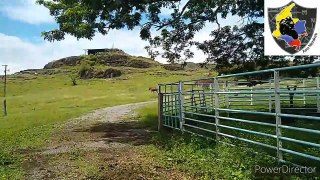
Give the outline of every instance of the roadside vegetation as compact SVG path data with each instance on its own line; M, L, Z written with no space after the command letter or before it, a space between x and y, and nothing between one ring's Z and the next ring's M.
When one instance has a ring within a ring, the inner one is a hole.
M196 72L176 71L168 71L159 66L151 68L114 67L123 71L122 77L84 80L75 76L83 66L79 65L58 68L36 73L32 72L27 72L8 76L7 100L8 104L8 116L0 115L0 178L8 178L12 179L19 178L23 173L21 166L23 157L21 152L40 147L44 144L53 132L68 120L79 116L90 111L104 107L108 107L116 105L148 101L157 99L157 95L148 91L148 87L157 87L158 83L175 81L204 76L205 76L208 70L201 70ZM107 66L95 66L97 69L102 68L107 68ZM0 96L3 97L2 91L0 91ZM0 88L4 88L1 83ZM1 110L3 108L1 103Z
M157 107L156 103L138 109L135 116L126 118L116 124L99 124L84 121L79 127L74 127L76 131L71 131L69 126L64 130L63 124L68 120L95 109L103 107L134 102L156 100L156 94L152 94L144 88L149 81L167 81L165 77L161 78L143 74L137 74L132 76L140 83L133 83L128 86L138 88L134 93L140 96L139 99L120 99L120 101L109 101L115 94L107 94L103 92L110 90L110 85L115 84L116 89L120 89L122 83L130 83L124 80L107 81L103 80L80 80L78 86L72 86L67 78L63 79L57 75L45 77L40 81L51 81L51 87L47 87L46 96L55 96L58 100L51 105L52 98L38 100L38 107L43 107L38 112L43 112L42 117L48 117L42 120L33 112L27 115L28 107L19 114L10 113L8 117L1 117L1 137L0 172L0 179L25 179L25 170L33 166L50 167L63 166L66 170L64 178L94 179L121 178L182 179L241 179L266 178L266 176L253 173L255 165L270 167L278 165L275 160L261 154L254 154L254 149L248 148L244 143L234 147L227 144L219 143L206 139L165 129L160 132L156 132L158 123ZM28 155L43 149L48 144L75 142L93 138L95 142L94 136L102 138L119 134L120 138L126 138L131 134L121 137L121 133L136 132L138 128L149 133L141 136L142 142L135 145L129 138L126 142L134 144L126 147L103 149L90 151L75 147L68 151L56 154ZM25 90L16 88L17 97L21 93L25 92L30 96L34 90L39 95L46 87L38 84L40 79L20 83ZM58 91L63 91L66 95L75 96L72 102L65 98L58 98L61 92ZM184 77L171 75L169 81L176 80ZM75 106L68 111L63 110L66 104ZM41 159L41 164L34 163L32 159ZM21 95L20 100L33 100ZM133 91L123 90L129 96ZM18 113L21 107L17 105L15 113ZM287 176L277 178L300 178ZM24 83L34 83L29 87ZM9 133L12 129L17 134ZM40 86L43 90L36 91ZM54 88L55 84L60 88ZM88 99L81 97L85 95ZM9 112L14 110L13 106ZM7 128L2 129L5 124ZM77 95L80 91L85 91ZM35 89L26 89L31 87Z
M176 168L188 174L191 179L250 179L254 178L253 167L258 164L272 165L274 162L272 159L257 155L251 152L250 149L235 147L225 144L217 144L211 140L187 134L183 134L166 129L164 129L153 136L153 144L146 147L145 150L154 160L160 161L162 165L168 168ZM154 128L157 127L157 115L156 107L147 107L140 109L141 123L143 124L147 124Z
M168 83L215 75L216 73L192 64L187 65L184 70L178 68L177 63L172 69L140 57L132 57L133 59L124 63L120 59L117 65L111 64L110 57L106 57L105 62L99 63L100 58L90 56L82 58L80 63L77 58L65 59L51 63L54 68L35 71L31 70L8 76L8 83L7 97L8 105L8 116L0 115L0 179L24 179L30 171L38 171L45 174L51 174L40 170L52 167L63 167L67 172L63 178L96 179L117 178L186 179L252 179L260 176L253 171L254 165L269 166L274 166L278 164L273 159L261 154L254 153L255 149L250 148L244 144L240 144L236 147L228 145L228 141L217 144L214 141L165 129L157 133L158 120L157 109L157 103L138 109L134 117L125 117L114 123L107 122L99 124L90 117L80 124L74 127L66 127L66 123L73 119L97 109L125 104L157 100L157 93L151 93L148 89L152 87L157 87L157 83ZM104 144L98 144L98 149L85 150L78 147L69 148L68 143L88 144L100 141ZM110 138L123 145L115 146L104 138ZM54 147L67 147L65 152L56 152ZM47 148L55 153L51 154L42 154ZM122 139L121 143L117 141L118 134ZM60 170L50 169L57 174ZM74 63L70 65L62 64L70 62ZM130 141L139 141L138 145ZM153 64L147 65L141 61Z
M188 134L189 133L182 134L179 132L164 128L163 130L153 135L152 142L150 145L144 147L144 153L155 161L157 161L164 167L171 169L176 169L186 174L189 179L279 179L283 178L288 179L304 179L313 178L300 174L299 176L292 174L260 174L255 172L255 166L266 167L275 167L279 166L277 161L266 153L262 152L256 153L259 149L244 143L238 142L237 146L231 145L230 141L224 138L223 143L216 143L215 141L205 138ZM140 116L140 123L143 125L149 125L150 128L155 129L157 126L157 110L155 105L154 106L141 108L139 112Z

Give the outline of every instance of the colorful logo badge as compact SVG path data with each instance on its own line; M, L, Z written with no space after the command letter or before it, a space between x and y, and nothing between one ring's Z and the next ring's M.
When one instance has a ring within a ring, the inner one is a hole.
M273 50L277 50L275 48L281 48L285 53L278 53L272 55L297 55L295 54L304 55L311 55L307 53L307 52L313 44L311 44L314 39L315 42L317 34L315 33L317 22L317 8L308 8L301 5L293 1L283 6L275 8L267 8L267 22L270 28L265 29L265 33L271 33L271 38L274 40L279 47L272 46ZM266 39L270 36L265 36L265 41L270 41L270 39ZM278 49L277 52L282 52L280 51ZM269 48L270 51L270 45Z

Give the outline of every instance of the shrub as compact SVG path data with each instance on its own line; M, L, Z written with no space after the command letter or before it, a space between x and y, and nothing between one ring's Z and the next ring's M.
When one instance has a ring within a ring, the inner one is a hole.
M93 66L97 64L98 60L98 59L96 55L91 55L93 54L86 56L85 55L84 62L91 66Z
M92 68L87 64L82 64L79 71L79 77L82 79L90 79L94 77L94 72L93 68Z
M110 68L108 69L107 69L103 71L101 70L96 72L94 76L96 78L107 78L120 77L122 74L123 73L119 70L111 68Z
M127 64L128 60L128 55L115 53L110 54L100 55L99 56L99 63L104 65L111 66L125 66Z
M104 74L106 78L119 77L123 74L122 73L120 70L110 68L110 69L105 70Z
M163 67L167 70L171 71L175 71L184 70L181 66L182 65L174 64L170 64L166 65L163 65Z
M138 68L148 68L152 67L152 64L144 61L142 60L134 59L130 61L129 60L128 65L129 67Z
M97 57L96 55L91 55L93 54L85 56L84 60L94 62L96 62L98 58Z
M69 77L72 83L72 86L76 86L77 84L77 76L75 75L69 75Z

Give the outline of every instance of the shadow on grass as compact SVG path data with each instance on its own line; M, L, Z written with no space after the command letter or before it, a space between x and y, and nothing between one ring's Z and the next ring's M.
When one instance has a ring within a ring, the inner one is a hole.
M109 123L99 123L92 126L86 129L77 129L73 131L76 132L87 132L93 135L94 136L98 137L107 143L120 143L134 145L134 146L143 145L149 144L153 133L155 132L153 130L147 129L143 127L145 125L141 125L141 122L135 121L129 121L127 122L123 121L125 122Z

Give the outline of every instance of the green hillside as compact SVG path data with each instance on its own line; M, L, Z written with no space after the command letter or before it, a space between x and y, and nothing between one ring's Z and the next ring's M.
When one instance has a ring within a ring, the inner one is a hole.
M8 116L0 115L0 146L5 148L0 149L0 176L7 177L3 174L19 176L21 172L20 165L20 151L28 150L39 147L44 144L46 140L54 130L69 119L99 108L128 103L156 100L157 94L148 92L148 87L156 87L158 83L162 83L183 80L191 79L207 75L207 70L189 71L169 71L164 69L161 64L147 58L128 56L125 64L106 64L109 54L101 56L81 56L78 63L72 65L65 63L61 63L62 60L51 63L60 66L49 68L47 64L46 69L38 70L28 70L8 76L7 103L8 101ZM121 71L121 77L105 78L80 79L79 71L85 67L88 67L96 72L112 68L117 69ZM152 65L149 67L134 67L138 60L140 66L143 61ZM76 76L77 86L72 86L71 76ZM3 96L2 91L0 91L0 96ZM4 88L1 83L0 88ZM2 102L0 108L3 109Z

